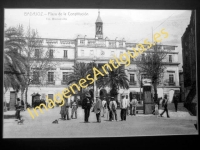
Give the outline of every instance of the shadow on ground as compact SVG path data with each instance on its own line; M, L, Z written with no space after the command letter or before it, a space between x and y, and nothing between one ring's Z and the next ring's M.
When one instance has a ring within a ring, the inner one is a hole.
M4 115L4 119L16 119L16 116L14 115Z

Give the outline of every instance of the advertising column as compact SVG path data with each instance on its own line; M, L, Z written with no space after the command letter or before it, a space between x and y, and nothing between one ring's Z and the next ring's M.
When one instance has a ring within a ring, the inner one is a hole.
M151 114L152 112L152 108L153 102L151 94L151 80L149 79L143 79L142 82L143 82L143 86L144 100L144 106L143 104L144 110L144 114Z

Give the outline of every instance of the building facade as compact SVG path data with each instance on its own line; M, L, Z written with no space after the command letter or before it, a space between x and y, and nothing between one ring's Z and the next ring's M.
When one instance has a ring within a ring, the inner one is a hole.
M186 29L186 30L183 35L181 41L182 39L182 48L183 66L184 85L185 97L185 106L189 108L192 112L196 113L195 108L197 104L196 91L196 77L197 79L196 72L197 74L196 69L197 65L196 64L196 58L197 54L196 51L196 47L195 22L195 12L193 9L191 16L190 23Z
M120 40L116 39L111 40L106 37L104 39L103 26L103 22L101 18L99 13L96 21L94 25L96 26L95 31L95 38L78 37L75 39L54 39L40 38L41 47L35 47L35 55L37 55L37 50L42 48L44 50L48 50L50 44L49 56L53 56L52 61L56 62L56 67L48 71L46 79L41 82L45 82L45 86L41 86L40 81L38 80L34 82L29 86L27 102L32 105L32 93L39 93L44 100L47 95L49 98L53 98L54 94L61 92L64 88L70 86L66 84L68 75L73 72L73 67L75 63L80 62L86 62L84 63L94 62L100 65L106 64L111 59L115 57L119 58L120 54L130 51L134 48L138 51L137 43L127 43L124 39ZM177 46L167 45L159 45L161 49L169 51L164 61L166 68L162 82L158 86L158 97L162 97L166 93L169 97L169 101L172 101L172 98L175 91L179 91L180 88L179 83L179 73L178 66L179 64ZM128 96L130 93L142 93L142 89L140 85L140 75L138 75L138 71L136 66L136 62L130 58L130 65L127 67L125 67L126 73L130 82L130 87L128 90L120 89L117 98L121 100L121 94L126 92ZM103 94L107 94L111 91L108 87L104 89L98 89L97 93L100 95ZM9 98L11 90L6 93L7 101L11 98ZM37 75L35 71L32 76ZM69 99L73 100L74 96Z

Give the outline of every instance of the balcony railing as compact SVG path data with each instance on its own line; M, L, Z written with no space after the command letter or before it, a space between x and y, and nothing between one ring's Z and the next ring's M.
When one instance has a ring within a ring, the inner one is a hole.
M38 80L35 80L31 81L31 84L40 84L40 81Z
M49 85L55 85L55 80L51 81L46 80L48 81L45 82Z
M135 81L133 82L128 83L131 85L136 85L138 83Z
M175 82L168 82L168 85L171 86L175 86Z
M63 85L67 85L68 81L64 80L62 80L61 83Z

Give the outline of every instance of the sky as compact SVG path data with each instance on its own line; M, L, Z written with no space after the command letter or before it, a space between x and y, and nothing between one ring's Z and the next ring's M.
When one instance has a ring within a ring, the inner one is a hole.
M170 45L174 45L178 46L179 56L180 63L182 60L182 53L181 38L186 29L190 22L191 10L156 10L134 9L68 9L4 9L5 13L4 20L6 27L15 27L20 24L23 24L25 31L29 25L32 29L37 29L40 37L45 38L68 39L75 39L79 34L79 37L83 37L86 35L87 38L95 38L95 23L100 10L100 16L103 22L103 37L113 40L117 38L119 40L124 38L126 42L143 43L144 39L152 40L152 34L159 32L163 29L169 33L169 37L163 40L162 44ZM179 69L182 70L182 65L179 65Z

